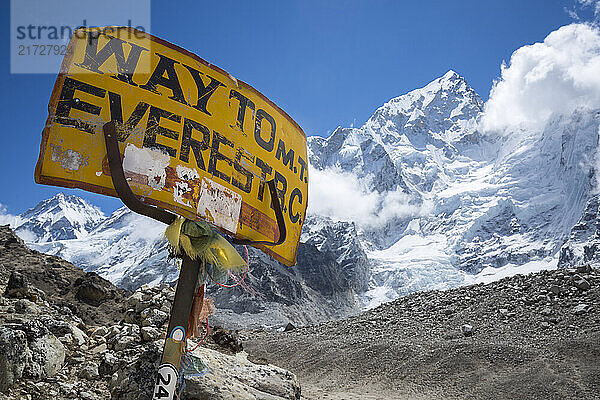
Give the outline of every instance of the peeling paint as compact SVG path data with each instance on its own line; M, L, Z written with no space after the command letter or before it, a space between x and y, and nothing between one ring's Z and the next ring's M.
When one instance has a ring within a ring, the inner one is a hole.
M159 151L146 148L140 148L130 143L126 148L123 163L124 170L130 172L146 176L148 180L148 185L153 189L160 190L165 186L166 178L166 170L170 161L170 156Z
M173 197L174 201L178 203L186 206L191 207L190 202L184 198L185 194L192 191L190 187L187 182L183 182L175 182L175 186L173 188Z
M218 226L223 228L232 233L237 233L239 219L242 201L242 196L230 189L207 178L203 178L197 212L211 222Z
M52 150L51 161L57 162L61 164L61 168L72 171L77 171L83 166L88 166L88 157L76 151L69 149L62 150L62 147L59 145L54 145L50 144Z
M192 198L195 199L198 197L198 193L197 183L195 186L192 182L200 177L199 176L198 172L194 169L180 165L176 165L176 171L177 177L182 181L174 182L173 195L174 201L185 206L192 207L191 202L185 198L188 193L192 193Z

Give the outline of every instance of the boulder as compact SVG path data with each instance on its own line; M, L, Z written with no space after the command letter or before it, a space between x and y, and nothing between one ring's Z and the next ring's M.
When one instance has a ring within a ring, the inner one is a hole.
M199 399L232 400L243 399L254 400L258 399L281 400L300 400L300 385L295 375L288 371L272 365L259 365L248 361L246 353L239 353L234 356L223 354L217 351L204 348L200 348L194 351L194 355L201 357L205 363L209 366L210 372L203 377L193 377L184 379L186 384L183 393L186 399Z
M65 347L53 334L48 334L38 338L28 343L28 346L31 352L31 358L25 369L25 374L29 377L37 379L43 379L54 376L60 371L65 359Z
M14 330L4 327L0 327L0 391L5 392L13 386L16 381L21 378L26 361L26 336L24 332L19 330Z
M111 297L109 293L104 287L95 282L83 280L81 283L76 293L75 297L80 300L90 305L94 306L98 306Z
M27 278L22 274L16 271L12 271L10 275L4 294L5 297L20 298L27 298L29 290L29 284Z
M218 400L256 400L260 399L279 400L300 400L300 388L299 383L295 375L288 371L271 365L260 365L250 362L244 352L239 353L235 356L223 354L217 351L201 347L192 353L200 358L209 366L209 373L201 377L185 377L185 386L181 397L190 400L201 400L205 399ZM144 398L151 398L154 385L155 377L162 351L163 341L159 340L149 344L135 362L129 363L117 371L113 376L110 382L111 395L113 400L130 400Z
M211 336L212 340L218 345L222 348L227 350L228 352L237 353L243 350L243 346L239 334L235 331L226 329L219 327L215 327Z

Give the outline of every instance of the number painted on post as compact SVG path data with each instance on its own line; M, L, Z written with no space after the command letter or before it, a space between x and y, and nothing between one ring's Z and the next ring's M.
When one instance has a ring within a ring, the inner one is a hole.
M153 394L153 400L172 400L174 397L177 379L177 372L173 366L169 364L164 364L159 367L155 386Z

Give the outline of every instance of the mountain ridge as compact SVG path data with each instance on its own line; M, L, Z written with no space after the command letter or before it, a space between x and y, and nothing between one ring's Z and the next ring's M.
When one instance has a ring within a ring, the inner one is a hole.
M335 287L337 299L345 310L354 310L357 303L369 308L415 291L449 288L492 279L495 270L502 277L512 270L557 268L559 252L579 219L595 185L595 169L600 113L581 111L553 118L539 131L516 128L503 132L481 130L479 124L485 104L463 77L452 70L423 87L393 98L379 107L361 128L337 128L329 138L308 137L311 181L309 213L302 236L303 256L338 274L346 275L341 281L331 276L333 286L311 283L311 266L304 261L298 263L306 267L298 274L292 274L251 252L251 259L261 263L257 269L276 279L283 279L290 289L310 298L308 309L316 310L319 302L335 305L321 296ZM175 266L167 264L166 244L159 240L163 226L122 209L99 221L79 238L30 243L33 248L64 257L131 290L142 285L174 282L177 275ZM242 304L255 310L264 310L263 306L241 294L233 308L241 311ZM340 184L346 190L342 196L332 192L323 203L322 194L339 188ZM264 290L275 291L273 286L263 283ZM571 257L574 266L584 258ZM278 299L284 304L292 299L284 296ZM349 287L352 293L350 297L342 295Z

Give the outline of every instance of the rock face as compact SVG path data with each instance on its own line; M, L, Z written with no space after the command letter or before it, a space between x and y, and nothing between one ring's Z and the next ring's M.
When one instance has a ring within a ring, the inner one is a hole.
M597 265L600 261L600 195L596 194L589 198L580 219L572 228L568 239L561 249L558 264L559 267L576 267L587 264L592 264Z
M315 217L308 220L298 249L297 266L290 268L272 259L254 248L249 248L251 266L244 286L225 290L209 285L209 296L214 297L218 312L217 317L220 324L235 328L258 326L268 326L273 327L284 326L289 322L300 325L341 317L358 312L361 306L357 297L368 288L370 269L366 254L359 240L355 225L347 222L337 222L325 217ZM240 254L244 254L246 250L239 248Z
M363 126L356 128L337 128L329 138L311 137L308 141L311 164L318 176L346 177L358 189L355 197L367 204L375 203L369 216L356 215L358 235L367 253L371 269L370 286L363 299L371 306L417 290L445 289L472 283L472 276L486 270L527 268L534 264L544 268L555 267L559 250L568 238L569 244L560 257L562 266L568 259L595 261L596 241L580 241L589 231L583 225L593 228L598 200L594 199L595 163L580 160L596 160L599 138L600 114L597 110L578 110L569 115L557 115L540 128L485 132L479 122L484 104L463 77L451 71L424 87L390 100L376 111ZM338 218L352 219L343 213L338 213Z
M8 227L1 226L0 231L0 292L5 293L0 298L0 390L2 399L19 400L24 398L65 400L74 398L90 400L151 398L157 367L162 350L174 289L167 285L152 287L145 286L133 293L118 289L93 273L85 273L63 260L27 249ZM210 372L203 377L186 377L181 399L242 399L300 400L300 387L295 376L287 371L271 365L257 365L247 360L239 334L217 327L202 346L193 352L208 365Z

